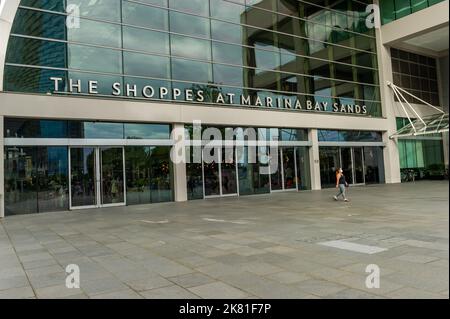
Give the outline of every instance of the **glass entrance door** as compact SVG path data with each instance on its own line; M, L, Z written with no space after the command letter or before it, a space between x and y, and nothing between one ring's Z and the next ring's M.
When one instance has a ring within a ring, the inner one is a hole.
M346 177L347 182L350 184L364 184L365 182L364 164L363 151L363 147L341 147L341 158L342 168Z
M364 162L363 153L363 148L361 147L355 147L354 149L353 147L354 177L354 184L364 184L365 182Z
M270 156L270 161L276 160L277 161L277 165L272 164L270 165L271 169L275 167L276 167L276 171L271 171L270 177L271 183L271 191L279 191L283 189L283 184L282 169L283 171L282 163L282 159L281 148L279 148L275 153L271 153Z
M342 149L341 147L341 166L344 175L348 184L353 184L353 165L352 152L352 148L347 147L343 147Z
M81 147L79 148L70 148L70 208L75 209L125 205L125 187L124 183L125 179L124 171L124 152L122 147Z
M76 208L83 207L87 208L92 207L97 207L97 197L98 197L96 184L97 184L96 172L97 171L96 148L88 147L84 148L70 148L70 208Z
M125 204L124 183L124 157L123 148L103 147L99 149L101 169L100 171L101 185L100 184L101 192L101 205L121 205Z
M271 172L271 192L289 190L297 190L297 175L296 156L295 147L280 147L277 152L277 156L274 154L270 156L271 160L278 159L277 168L276 172ZM271 165L271 167L275 167L275 165Z
M221 181L222 195L237 195L238 192L237 187L237 167L234 154L234 148L231 148L228 153L225 148L222 148L221 153L222 162L221 163Z
M211 154L208 155L208 161L205 161L205 151L203 151L203 164L204 186L204 193L205 197L227 196L232 195L238 195L237 171L236 158L233 148L230 152L226 152L225 148L217 148L215 149L211 149ZM214 154L215 151L219 154Z

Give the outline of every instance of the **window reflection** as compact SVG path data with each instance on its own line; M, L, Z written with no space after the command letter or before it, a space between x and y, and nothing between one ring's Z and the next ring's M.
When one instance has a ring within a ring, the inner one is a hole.
M124 62L124 72L128 75L145 76L163 78L169 78L170 70L169 58L167 57L144 55L144 54L129 52L124 52L123 56Z
M70 137L74 138L97 139L124 139L124 123L115 123L93 122L87 122L69 121L69 131Z
M127 188L127 203L131 205L138 204L165 202L173 200L171 171L170 156L170 147L164 146L150 147L139 146L135 147L125 147Z
M121 39L121 27L117 25L83 19L80 22L80 28L67 28L67 40L74 42L80 42L99 45L114 47L120 47L122 42Z
M209 19L172 11L170 13L170 30L173 32L184 34L197 36L202 37L209 38L210 34L210 24Z
M173 79L178 80L201 82L207 83L212 81L212 71L211 64L207 63L174 58L172 61L172 75Z
M18 147L14 146L5 148L5 215L27 214L41 212L68 210L68 161L67 147Z
M122 8L122 15L123 23L138 26L152 28L160 30L168 30L168 11L164 9L153 7L143 5L126 1L123 1Z
M125 138L128 139L170 139L170 125L162 124L145 124L125 123L124 127L125 131Z
M204 60L211 60L211 42L209 41L192 38L180 36L172 35L171 38L171 44L172 54L175 56L185 57Z
M239 44L243 44L244 42L243 33L244 27L237 25L229 23L219 21L211 20L211 30L212 38L218 40Z
M218 42L213 42L212 45L213 54L213 58L214 62L219 62L232 64L239 65L244 65L244 60L243 56L245 48L237 45L226 44Z
M121 0L98 0L94 1L90 0L66 0L67 6L72 5L77 5L80 9L80 15L83 17L87 17L118 22L120 21L120 14Z
M66 40L66 35L65 24L66 20L65 16L54 14L18 8L12 28L11 33L16 34L20 34L33 36L53 39Z
M245 23L243 14L245 11L245 7L241 5L234 3L230 1L216 0L210 0L211 10L211 17L236 23Z
M123 26L123 47L127 49L150 52L151 53L169 54L169 34L161 32L147 30Z
M170 8L186 12L193 13L204 16L208 16L209 14L209 0L188 0L190 1L182 0L171 0L170 3Z
M122 55L120 51L116 50L78 45L71 44L68 48L68 68L82 70L116 73L120 74L122 71Z

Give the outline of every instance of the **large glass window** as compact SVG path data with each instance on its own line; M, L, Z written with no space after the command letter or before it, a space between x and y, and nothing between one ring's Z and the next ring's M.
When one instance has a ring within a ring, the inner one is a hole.
M172 55L182 57L204 60L211 60L211 42L207 40L203 40L189 37L172 35L171 38L171 50Z
M191 35L208 38L210 35L210 21L206 18L195 16L173 11L170 11L170 31L183 34Z
M392 48L391 51L391 55L393 75L393 83L406 90L421 99L433 105L439 105L439 98L437 74L437 67L435 58L425 56L405 51ZM423 104L422 102L406 94L402 94L409 102Z
M66 65L66 47L65 43L44 41L27 38L17 37L11 37L8 45L7 60L10 63L39 66L44 66L58 68L64 68Z
M110 49L71 44L68 48L68 64L69 68L79 70L94 71L122 74L122 55L120 51Z
M170 0L170 8L176 9L177 10L196 14L204 16L208 16L209 14L209 0L188 0L190 1L182 0Z
M91 122L87 122L69 121L69 133L71 138L97 139L124 139L124 124L122 123Z
M153 53L165 54L169 54L169 34L161 32L147 30L143 29L128 27L123 26L123 45L124 49L128 49L132 50L143 51Z
M11 118L6 118L4 122L4 137L7 138L68 138L68 125L67 121L53 120L37 120L33 119Z
M168 11L160 8L148 6L145 5L127 1L123 1L122 6L122 14L123 24L131 25L149 28L160 30L168 30Z
M95 18L97 19L111 21L119 22L121 14L120 13L121 4L121 0L98 0L94 2L90 0L66 0L66 5L75 5L80 8L80 15L83 17Z
M74 42L79 42L120 48L122 41L121 32L121 28L119 25L100 22L82 19L79 24L79 28L67 28L67 40Z
M382 132L364 131L345 131L323 130L318 130L318 137L320 142L339 142L337 141L344 142L382 142Z
M131 205L136 204L140 204L173 201L172 188L170 151L170 147L160 146L147 147L137 146L135 147L127 147L125 156L126 160L127 192L127 203Z
M156 56L152 56L138 53L130 52L124 52L123 56L124 62L124 72L126 75L143 76L162 78L165 79L170 77L170 66L168 57Z
M194 61L181 59L172 58L172 78L175 80L179 80L208 83L212 81L212 71L211 64L207 63Z
M12 34L20 34L38 37L54 39L65 40L66 38L66 30L65 25L66 21L66 17L62 15L41 12L19 8L11 31ZM46 3L41 1L35 1L41 3ZM57 2L62 3L62 0Z
M170 139L171 131L171 126L166 124L145 124L125 123L124 127L125 131L125 138L128 139Z
M5 215L11 215L55 211L63 211L68 209L68 158L67 147L19 147L13 146L5 148Z

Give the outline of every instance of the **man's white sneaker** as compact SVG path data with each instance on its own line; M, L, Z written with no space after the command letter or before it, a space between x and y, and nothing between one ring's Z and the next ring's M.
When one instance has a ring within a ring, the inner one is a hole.
M338 200L337 196L333 196L333 198L336 202Z

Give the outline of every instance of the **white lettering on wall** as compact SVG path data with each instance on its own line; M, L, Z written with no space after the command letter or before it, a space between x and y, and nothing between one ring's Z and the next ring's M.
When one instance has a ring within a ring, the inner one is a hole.
M120 82L114 82L111 87L111 96L123 96L131 98L163 99L182 100L189 102L205 102L205 96L210 97L214 104L237 105L261 108L274 108L296 110L304 110L316 112L328 112L354 114L364 115L368 113L367 105L330 103L326 101L314 101L314 99L300 99L294 96L288 97L277 97L275 98L267 96L263 98L258 95L251 95L245 94L237 95L234 93L227 93L208 91L192 88L185 89L175 88L169 89L165 87L155 87L148 85L141 87L135 84L130 84L126 83L122 85ZM89 80L85 83L79 79L68 79L66 85L63 78L59 77L52 77L48 78L53 82L53 92L58 93L64 88L64 93L81 94L87 89L88 94L95 95L99 95L99 82L94 80ZM106 94L102 92L102 95Z

